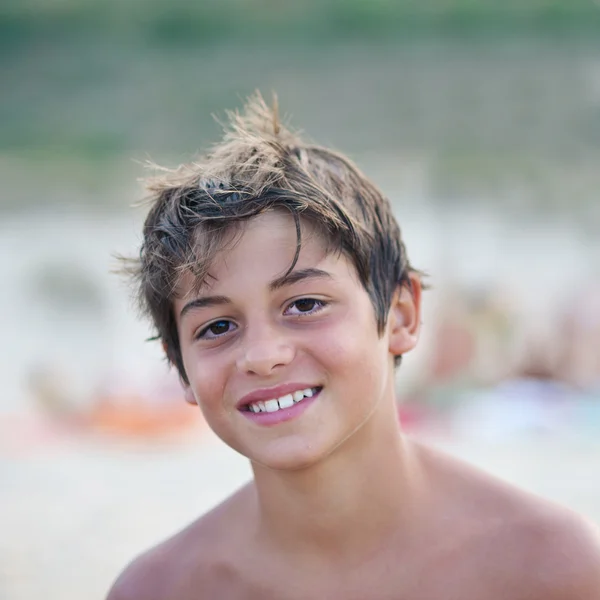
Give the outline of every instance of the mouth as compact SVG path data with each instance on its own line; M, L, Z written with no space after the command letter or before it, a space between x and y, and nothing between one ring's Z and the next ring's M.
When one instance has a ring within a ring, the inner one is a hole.
M312 388L300 389L277 398L274 398L263 401L257 401L244 405L239 409L243 412L258 413L273 413L290 408L301 403L307 399L315 396L321 391L322 387L314 387Z

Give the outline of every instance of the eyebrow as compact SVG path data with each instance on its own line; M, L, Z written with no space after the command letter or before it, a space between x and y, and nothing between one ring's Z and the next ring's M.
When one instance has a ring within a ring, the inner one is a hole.
M204 297L196 298L185 304L180 313L180 318L183 318L184 315L191 310L198 309L215 306L232 303L228 297L224 296L206 296Z
M332 275L326 271L316 268L307 268L292 271L281 276L275 279L269 283L269 290L273 292L286 286L294 284L307 279L333 279ZM231 303L231 300L227 296L217 295L215 296L205 296L194 299L185 304L180 313L180 319L191 310L222 305Z
M285 286L294 284L307 279L327 279L332 280L333 278L331 274L326 271L316 268L308 268L304 269L294 270L281 276L270 282L269 286L269 290L273 292Z

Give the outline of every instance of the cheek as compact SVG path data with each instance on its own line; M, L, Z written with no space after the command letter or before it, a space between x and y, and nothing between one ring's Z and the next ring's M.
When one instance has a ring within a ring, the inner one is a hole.
M224 375L224 370L219 360L215 357L197 356L193 352L189 352L183 355L185 369L192 389L197 402L204 412L208 412L213 410L215 406L221 405L226 381Z
M386 363L387 355L387 348L384 337L379 338L375 322L349 317L322 332L320 348L320 359L331 373L337 373L346 377L349 384L359 383L356 379L367 380L371 383L373 378L379 376Z

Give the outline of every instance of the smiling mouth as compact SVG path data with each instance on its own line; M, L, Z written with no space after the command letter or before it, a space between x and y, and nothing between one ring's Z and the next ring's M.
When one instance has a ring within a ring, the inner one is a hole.
M275 398L264 401L253 402L244 406L242 410L247 412L258 413L264 412L269 413L276 412L283 409L289 408L301 402L306 398L311 398L320 392L323 387L317 387L313 388L308 388L296 391L285 395L279 398Z

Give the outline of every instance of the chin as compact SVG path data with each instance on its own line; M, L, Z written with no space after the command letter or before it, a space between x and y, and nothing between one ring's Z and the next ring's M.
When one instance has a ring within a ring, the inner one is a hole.
M317 464L331 454L334 448L325 448L312 441L310 443L305 440L287 440L279 440L270 444L268 448L261 449L260 451L247 449L247 452L243 452L251 461L255 465L275 471L296 471L309 468Z

